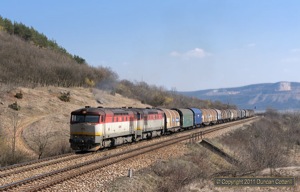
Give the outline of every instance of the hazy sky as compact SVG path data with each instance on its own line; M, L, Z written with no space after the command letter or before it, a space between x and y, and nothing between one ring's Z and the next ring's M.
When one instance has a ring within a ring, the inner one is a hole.
M188 91L215 88L234 87L258 83L268 83L282 81L295 81L300 82L300 1L296 0L178 0L92 0L85 1L79 0L52 0L48 1L34 0L0 0L0 15L11 20L33 27L66 49L72 54L78 55L86 60L89 65L109 67L119 75L119 79L142 81L169 89L175 89L179 91Z

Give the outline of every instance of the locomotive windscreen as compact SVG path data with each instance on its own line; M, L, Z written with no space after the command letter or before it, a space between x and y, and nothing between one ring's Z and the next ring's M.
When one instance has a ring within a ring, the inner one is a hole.
M85 123L83 122L90 123L98 123L99 121L100 116L98 115L72 115L71 118L71 124L80 123Z

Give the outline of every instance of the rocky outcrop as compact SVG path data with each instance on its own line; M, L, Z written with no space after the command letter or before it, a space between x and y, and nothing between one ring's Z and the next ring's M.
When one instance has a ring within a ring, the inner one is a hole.
M267 108L271 108L279 110L300 110L300 83L294 82L279 82L277 83L273 83L257 84L240 87L232 88L226 88L216 89L204 90L189 92L182 92L182 94L196 97L201 99L218 100L224 103L237 105L240 108L246 108L260 110L264 110Z

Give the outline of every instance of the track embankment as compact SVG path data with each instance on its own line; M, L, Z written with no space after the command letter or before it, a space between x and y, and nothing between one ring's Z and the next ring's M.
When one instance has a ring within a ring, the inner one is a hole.
M233 165L237 166L241 163L233 157L232 157L221 149L214 145L209 141L207 139L203 139L200 143L201 145L207 149L208 149L212 152L220 156L224 159L229 163Z

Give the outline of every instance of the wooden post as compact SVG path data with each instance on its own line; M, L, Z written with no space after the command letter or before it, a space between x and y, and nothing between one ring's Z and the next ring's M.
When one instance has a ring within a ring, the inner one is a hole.
M133 174L133 170L131 169L129 169L128 172L128 177L131 178L132 178Z

